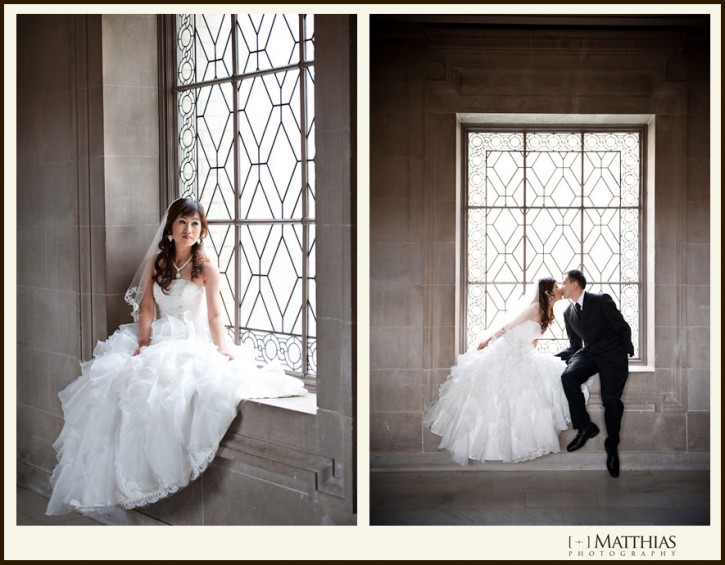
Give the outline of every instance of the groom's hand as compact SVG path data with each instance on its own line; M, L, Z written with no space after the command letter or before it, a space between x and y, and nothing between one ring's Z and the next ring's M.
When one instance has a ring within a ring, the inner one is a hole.
M561 351L554 354L554 356L556 356L562 359L563 361L568 362L569 358L573 355L573 353L570 348L565 350Z

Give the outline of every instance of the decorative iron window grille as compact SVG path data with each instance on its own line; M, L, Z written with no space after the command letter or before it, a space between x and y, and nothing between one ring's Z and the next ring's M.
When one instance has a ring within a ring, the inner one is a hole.
M178 128L178 194L198 199L205 207L211 229L205 251L217 259L222 278L222 295L228 331L235 342L252 344L260 362L279 361L289 372L306 377L316 373L314 75L314 17L310 15L266 14L202 15L184 14L176 16L176 101Z
M641 361L644 312L643 282L643 162L644 130L621 128L615 130L501 130L468 128L464 130L465 180L462 279L466 283L462 295L462 339L466 348L472 346L485 329L502 325L513 307L521 307L521 295L528 296L539 277L551 276L560 281L566 271L579 267L587 278L587 291L610 293L632 329L636 361ZM560 302L554 326L539 340L538 349L553 353L568 345Z

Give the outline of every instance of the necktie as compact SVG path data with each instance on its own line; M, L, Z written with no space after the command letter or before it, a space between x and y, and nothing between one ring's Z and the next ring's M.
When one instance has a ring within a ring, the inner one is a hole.
M580 304L578 303L575 304L575 310L577 315L581 320L581 315L582 309Z

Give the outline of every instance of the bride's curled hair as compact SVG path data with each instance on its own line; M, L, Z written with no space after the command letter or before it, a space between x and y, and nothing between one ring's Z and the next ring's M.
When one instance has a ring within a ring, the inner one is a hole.
M201 274L202 265L208 260L203 251L203 239L208 235L208 224L203 205L191 198L179 198L171 204L168 210L167 219L162 236L158 245L160 250L154 262L154 281L162 288L164 292L168 291L174 276L173 262L175 252L173 240L169 241L168 235L172 235L172 227L177 218L181 216L191 216L198 213L201 223L200 241L193 244L191 261L192 265L191 278L198 278Z
M538 284L537 300L542 314L540 323L542 331L543 332L553 323L554 319L553 307L554 299L553 291L556 281L550 277L546 277L539 279Z

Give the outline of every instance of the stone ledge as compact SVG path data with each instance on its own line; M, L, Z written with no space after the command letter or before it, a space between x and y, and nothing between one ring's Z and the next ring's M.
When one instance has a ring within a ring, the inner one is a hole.
M311 496L317 491L344 499L342 479L334 475L335 464L334 459L324 456L312 454L292 447L229 432L222 441L214 463L233 471L243 473Z
M488 462L484 463L472 462L465 466L461 466L453 462L446 452L431 454L371 454L370 465L370 472L460 471L526 471L591 470L601 470L605 468L604 453L579 453L573 454L565 453L551 454L528 462L518 463ZM710 453L641 453L620 451L621 467L623 472L629 470L672 471L687 471L710 470Z
M245 400L242 402L252 402L265 405L273 406L284 409L294 411L315 415L317 412L317 395L314 393L309 393L304 396L276 398L250 399Z

